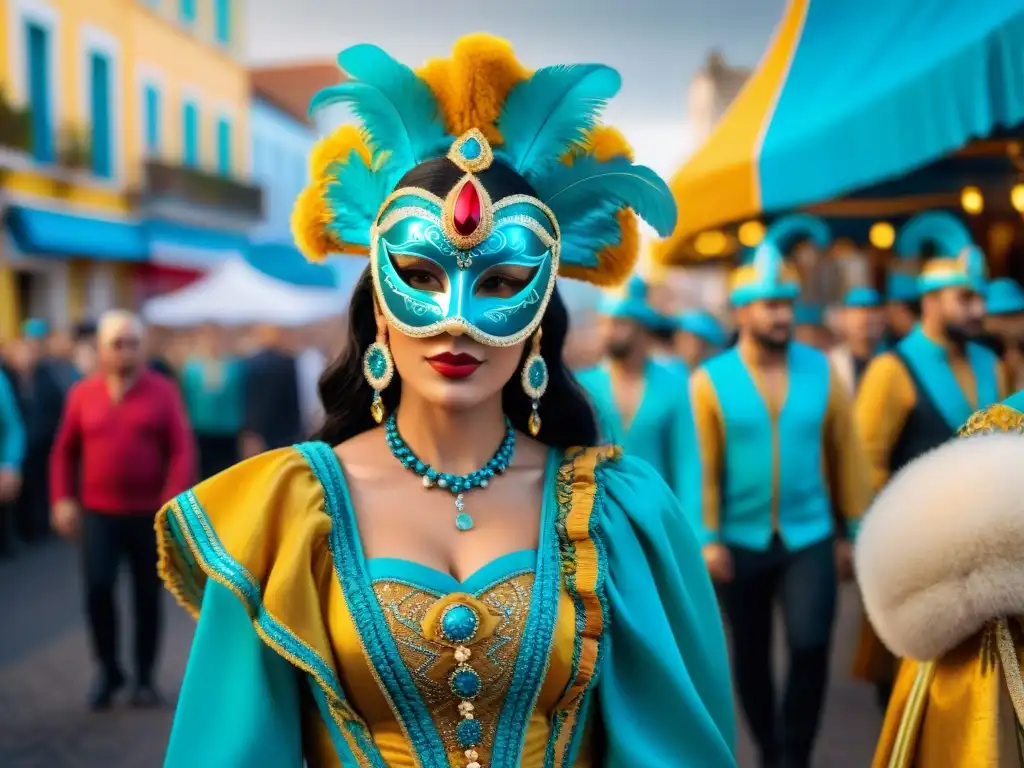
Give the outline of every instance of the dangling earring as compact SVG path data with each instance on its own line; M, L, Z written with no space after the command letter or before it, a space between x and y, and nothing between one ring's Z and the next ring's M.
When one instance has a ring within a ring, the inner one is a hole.
M394 364L385 336L380 336L376 341L369 345L364 354L363 361L363 370L365 379L374 390L371 408L371 414L376 423L380 424L384 419L385 413L381 393L390 384L394 374Z
M523 390L532 401L532 408L528 423L529 433L536 438L541 428L541 419L539 415L540 398L544 395L549 381L548 367L540 353L541 331L539 327L532 339L531 351L524 364L521 378Z

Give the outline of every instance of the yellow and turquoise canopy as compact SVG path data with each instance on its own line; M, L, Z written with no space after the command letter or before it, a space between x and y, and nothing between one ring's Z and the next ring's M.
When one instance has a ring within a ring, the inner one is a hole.
M674 177L671 184L680 212L674 235L655 246L655 258L663 263L686 251L697 234L743 221L831 200L912 171L964 147L969 141L1017 126L1024 118L1024 0L945 0L937 4L915 0L790 0L770 46L753 75L710 137Z

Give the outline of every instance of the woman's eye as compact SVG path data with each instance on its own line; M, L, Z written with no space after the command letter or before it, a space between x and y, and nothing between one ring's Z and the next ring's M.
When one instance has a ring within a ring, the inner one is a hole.
M476 294L506 298L514 295L526 287L528 280L501 274L493 274L484 277L477 283Z
M431 292L443 292L445 288L445 279L440 269L427 260L414 256L402 254L391 254L391 261L400 278L409 286L416 289Z
M413 287L421 290L438 292L443 291L443 286L438 277L426 270L412 269L400 270L400 275L404 282Z

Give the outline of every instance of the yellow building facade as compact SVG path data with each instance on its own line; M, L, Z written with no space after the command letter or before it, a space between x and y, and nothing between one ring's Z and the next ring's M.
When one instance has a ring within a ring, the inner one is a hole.
M27 315L42 315L61 326L130 300L129 279L146 254L144 223L153 213L140 209L140 199L164 197L167 190L207 188L219 178L242 180L249 178L249 74L241 62L244 0L0 0L0 85L9 109L32 109L29 146L5 146L0 131L0 209L7 209L8 229L0 240L0 339L10 337Z

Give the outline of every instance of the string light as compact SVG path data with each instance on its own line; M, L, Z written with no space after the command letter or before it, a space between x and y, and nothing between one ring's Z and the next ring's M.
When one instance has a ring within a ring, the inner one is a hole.
M889 222L880 221L872 225L868 235L871 245L881 250L885 250L891 248L895 241L895 229Z
M738 239L743 246L750 247L756 247L763 239L765 232L765 227L760 221L753 220L743 223L738 230Z
M972 186L967 186L961 192L961 205L964 211L971 215L976 215L981 213L984 208L984 198L980 190L976 187Z

